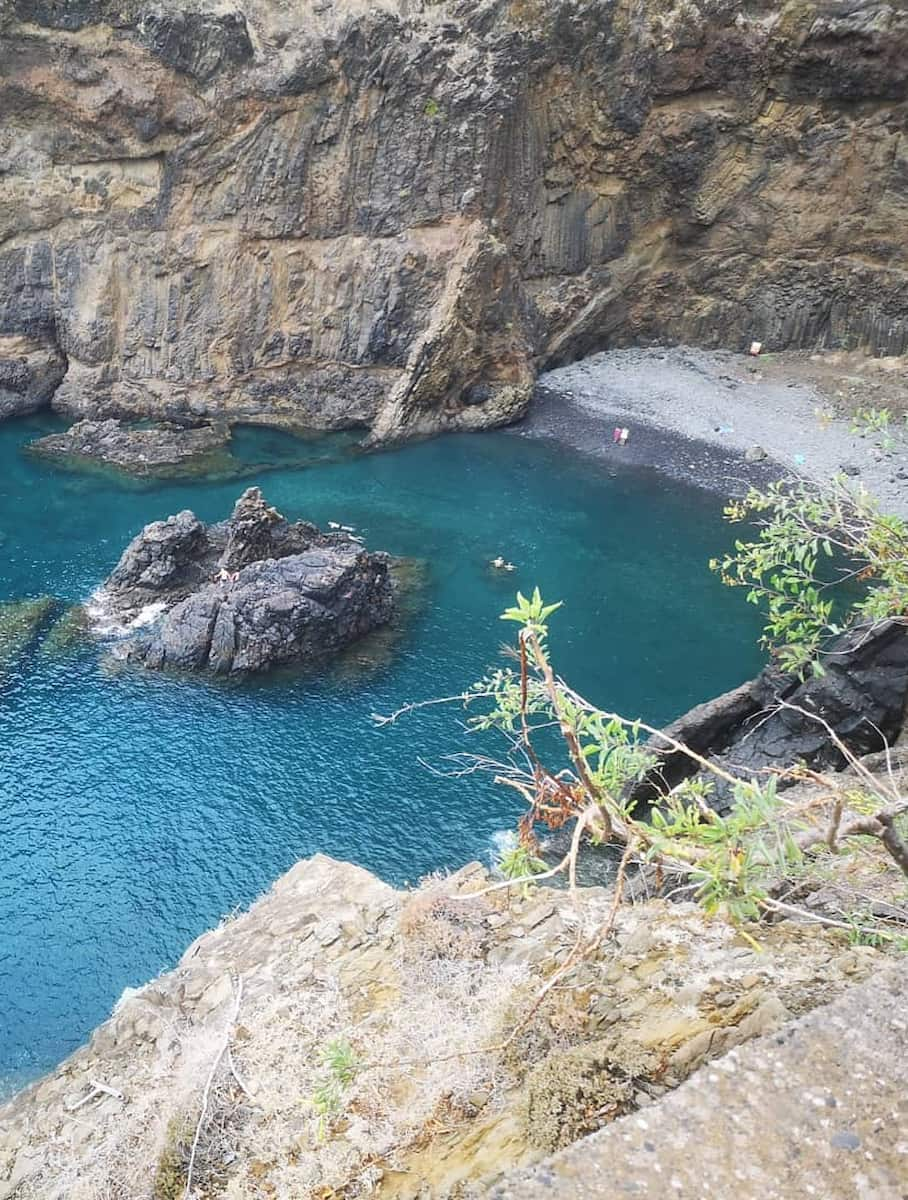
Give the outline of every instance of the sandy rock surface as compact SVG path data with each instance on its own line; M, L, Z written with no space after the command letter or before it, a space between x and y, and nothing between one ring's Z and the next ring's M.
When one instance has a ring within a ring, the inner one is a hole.
M109 1020L62 1066L0 1109L0 1197L9 1200L94 1200L101 1195L132 1200L182 1194L207 1079L212 1078L195 1167L198 1186L235 1200L291 1195L302 1200L347 1186L392 1199L463 1194L631 1111L651 1110L699 1065L836 997L887 960L875 949L853 945L838 931L788 923L765 927L757 947L691 905L653 901L620 910L614 934L595 957L580 962L535 1020L523 1023L553 962L564 962L582 930L604 922L612 903L605 889L582 889L575 902L567 892L540 888L507 901L501 893L465 899L488 882L478 863L411 893L397 892L359 868L320 856L299 863L248 911L196 940L174 970L122 997ZM333 1108L320 1110L314 1099L326 1082L324 1054L339 1043L350 1051L358 1067Z

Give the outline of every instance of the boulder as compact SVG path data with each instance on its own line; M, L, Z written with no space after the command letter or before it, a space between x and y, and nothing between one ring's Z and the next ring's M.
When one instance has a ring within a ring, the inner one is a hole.
M48 405L65 373L65 363L56 348L25 336L0 336L0 419L30 414Z
M154 629L150 637L132 645L129 655L152 667L170 666L192 669L209 668L216 672L259 671L278 664L317 659L336 652L390 617L392 604L387 564L383 557L368 553L352 541L342 545L316 548L283 559L254 562L240 570L236 579L207 585L174 607Z
M217 552L210 540L207 527L188 509L164 520L151 523L129 544L99 595L109 608L129 622L147 605L163 601L173 603L202 586L211 575Z
M908 711L908 627L904 621L891 620L845 633L824 658L824 674L802 681L768 666L756 679L691 710L665 729L666 734L745 780L765 775L766 768L786 768L801 763L820 771L838 771L848 765L821 720L852 753L860 756L883 748L897 739ZM659 756L659 765L629 792L629 799L647 803L695 772L696 764L681 752L670 748L660 735L653 735L647 746ZM731 787L709 774L714 789L710 800L720 810L731 806Z
M124 630L128 636L118 644L120 655L154 668L166 667L227 673L264 670L282 664L313 661L335 653L390 618L394 607L389 555L369 552L350 533L325 533L307 522L290 523L265 501L258 488L250 488L239 498L229 521L207 526L188 510L146 527L130 545L90 607L97 628Z
M139 474L146 474L208 458L225 447L230 437L228 429L205 425L196 428L168 422L151 428L136 428L112 418L104 420L80 420L63 433L45 436L30 443L29 450L46 457L92 461L111 465Z

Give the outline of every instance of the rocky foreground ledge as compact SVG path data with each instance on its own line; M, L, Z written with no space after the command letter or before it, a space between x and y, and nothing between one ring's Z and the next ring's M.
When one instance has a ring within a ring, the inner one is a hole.
M395 1199L478 1196L507 1170L529 1165L616 1118L644 1109L656 1144L662 1098L706 1062L831 1000L892 960L871 946L853 946L840 930L787 922L760 929L758 947L693 905L656 900L619 909L612 937L574 969L532 1019L525 1021L554 962L564 964L581 932L603 925L612 907L612 893L597 887L570 893L537 887L524 896L484 891L490 881L478 863L410 892L397 891L363 870L319 855L299 863L247 912L197 939L172 971L124 996L89 1041L54 1072L0 1109L0 1200L96 1200L100 1195L136 1200L174 1200L185 1195L192 1159L192 1195L237 1200L365 1195ZM332 1092L324 1058L340 1046L357 1066L346 1086ZM698 1091L704 1103L714 1086L700 1075ZM830 1108L830 1133L840 1129Z
M239 498L228 521L207 525L189 510L147 526L127 548L113 571L88 608L96 631L128 634L116 647L121 656L154 668L168 667L226 673L264 670L281 664L309 662L329 656L390 619L394 605L389 555L367 551L353 534L343 531L325 533L306 521L291 523L265 501L259 488L250 488Z
M527 1020L554 961L564 965L581 932L602 925L612 908L612 893L597 887L570 893L539 887L524 895L487 892L488 876L478 863L403 893L355 866L317 855L298 864L247 912L198 938L169 973L122 997L110 1018L56 1071L0 1108L0 1200L96 1200L102 1194L130 1200L172 1200L185 1195L192 1158L192 1195L243 1200L367 1194L388 1200L477 1195L514 1166L527 1166L618 1117L645 1109L657 1145L662 1099L703 1064L832 1000L892 961L875 948L852 945L840 930L789 922L760 928L758 947L692 905L656 900L620 908L611 938L564 977L562 986ZM346 1085L333 1092L324 1059L334 1048L356 1064ZM706 1103L714 1085L699 1074L698 1093ZM830 1109L830 1134L841 1128Z

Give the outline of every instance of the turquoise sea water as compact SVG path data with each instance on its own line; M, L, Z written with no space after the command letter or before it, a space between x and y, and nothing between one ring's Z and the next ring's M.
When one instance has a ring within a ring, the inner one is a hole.
M643 473L609 476L598 462L579 460L556 444L503 434L450 437L371 456L354 454L342 438L307 446L283 434L240 430L234 450L249 469L244 480L136 483L105 473L77 474L24 457L21 444L50 426L39 420L0 426L0 600L49 593L71 602L85 598L113 566L126 543L146 523L190 506L206 521L226 516L241 488L255 481L287 516L353 524L373 547L426 561L419 608L391 646L385 639L344 664L314 674L221 683L110 668L93 648L64 658L33 651L0 684L0 1093L55 1064L107 1015L119 994L172 965L188 942L237 906L245 906L297 859L318 850L363 864L396 884L489 853L492 836L517 818L520 804L485 778L445 779L422 765L476 743L460 728L461 709L433 708L381 729L369 719L411 701L460 692L494 662L510 627L496 619L519 585L565 601L551 641L562 672L597 702L658 723L751 675L759 667L754 614L706 570L707 559L730 541L716 498ZM499 552L519 566L513 576L493 572L487 562Z

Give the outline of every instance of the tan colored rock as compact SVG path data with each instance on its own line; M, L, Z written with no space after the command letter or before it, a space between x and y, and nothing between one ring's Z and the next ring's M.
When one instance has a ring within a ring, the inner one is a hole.
M230 1200L260 1200L264 1194L307 1200L352 1184L392 1200L457 1195L644 1104L652 1112L668 1091L702 1064L787 1021L792 1002L800 1013L825 1002L874 970L884 956L824 927L780 923L761 931L761 952L742 947L735 929L689 905L655 901L619 909L612 940L574 968L528 1021L557 956L573 945L576 930L601 928L613 904L606 889L535 890L526 898L495 893L466 899L487 880L478 863L411 893L397 892L362 869L317 856L294 866L250 909L195 940L172 971L121 998L109 1020L57 1070L0 1108L0 1200L153 1200L155 1186L185 1186L185 1167L208 1075L212 1120L200 1142L202 1179ZM325 1051L347 1044L358 1066L330 1109L320 1115L314 1100L326 1083Z
M908 292L902 271L908 22L901 4L843 9L829 0L739 8L716 0L635 5L628 1L424 0L238 0L234 3L7 0L0 16L0 412L48 403L76 417L177 415L371 431L373 440L502 423L521 414L535 370L607 346L657 338L726 346L862 348L891 356L908 350ZM3 339L27 338L39 357L25 366L4 354Z

